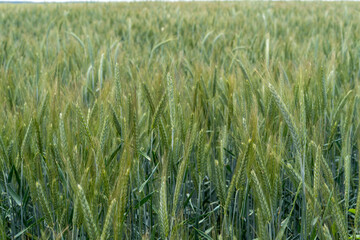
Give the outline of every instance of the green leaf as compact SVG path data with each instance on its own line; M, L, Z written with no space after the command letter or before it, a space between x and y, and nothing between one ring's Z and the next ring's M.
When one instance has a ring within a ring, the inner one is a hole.
M353 214L357 213L356 212L356 210L354 209L349 209L348 211Z
M9 184L7 188L8 190L8 194L11 196L18 206L21 206L22 205L22 201L20 196L16 193L10 185Z

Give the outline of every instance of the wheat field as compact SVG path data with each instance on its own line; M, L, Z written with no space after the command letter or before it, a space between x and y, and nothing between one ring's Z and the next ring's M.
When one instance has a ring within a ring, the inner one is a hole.
M360 145L360 5L356 3L213 2L209 3L141 3L0 5L0 239L89 239L93 240L122 239L360 239L359 149Z

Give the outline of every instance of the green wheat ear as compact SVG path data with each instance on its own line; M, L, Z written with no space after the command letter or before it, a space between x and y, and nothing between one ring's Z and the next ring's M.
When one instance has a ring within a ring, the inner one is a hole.
M174 87L173 80L169 72L167 75L167 92L169 101L170 115L170 119L172 134L171 143L171 147L173 150L174 142L174 133L176 125L176 112L174 94Z
M22 142L21 147L21 156L23 156L25 151L25 149L30 143L31 139L30 135L31 137L32 125L32 119L31 119L28 126Z
M67 138L66 140L65 126L63 117L62 113L60 113L59 118L59 128L61 143L61 147L63 151L64 152L66 157L70 157L70 155L68 149Z
M260 214L262 214L264 217L264 221L266 221L266 222L270 220L272 215L271 214L269 206L266 200L265 195L257 176L254 170L251 170L251 179L253 183L253 186L255 190L257 198L260 204L260 206L262 210Z
M164 93L155 111L151 126L152 130L153 129L155 128L158 123L159 125L160 118L163 112L166 105L166 93Z
M322 155L321 148L319 147L317 147L315 162L314 171L314 192L315 202L316 202L319 195L320 189L321 170L321 161Z
M90 208L89 204L87 200L84 192L81 186L79 184L78 186L78 195L79 199L82 209L83 214L85 218L85 223L88 233L88 237L91 239L98 239L99 235L97 227L95 224L95 221L91 211Z
M112 117L113 121L113 124L114 122L115 128L116 130L120 137L121 135L122 137L122 128L118 117L116 113L116 112L111 104L110 105L111 112L113 119Z
M104 224L102 233L100 237L100 240L104 240L108 239L109 232L111 225L112 220L113 222L113 218L116 206L116 199L113 199L111 202L110 207L109 205L108 211L105 218L105 222Z
M118 63L116 63L115 70L115 97L116 103L117 105L115 106L120 106L121 98L121 86L120 71Z
M184 156L181 163L177 174L175 187L173 197L174 195L173 200L172 217L174 218L176 213L181 187L184 181L186 168L188 167L189 156L193 146L195 139L197 126L194 124L191 129L190 128L186 139L184 151Z
M6 227L4 222L3 221L2 216L0 219L0 238L3 239L7 239Z
M109 121L108 116L106 116L102 129L100 137L100 149L102 153L105 153L105 147L106 139L108 138L109 130Z
M237 184L242 178L245 179L246 172L246 168L248 157L249 152L251 147L252 141L253 140L249 139L245 152L240 156L238 157L236 165L233 176L231 180L230 185L228 188L224 209L225 214L227 214L227 211L229 207ZM240 194L242 193L241 191Z
M163 239L166 239L169 233L169 222L168 217L167 198L167 183L166 185L167 179L167 170L168 160L164 160L166 161L163 161L163 166L161 178L160 194L159 213L159 218L161 233Z
M38 198L40 202L41 207L44 213L46 224L47 222L48 226L53 227L54 225L54 224L52 216L50 209L50 204L49 204L47 196L45 196L44 190L39 182L36 182L36 186Z
M93 147L93 144L89 127L88 126L86 123L85 118L79 106L77 105L75 105L75 109L79 118L81 129L82 127L82 132L87 138L91 146Z
M286 106L281 98L278 94L273 86L269 83L268 87L277 105L280 110L285 121L289 128L290 132L292 138L296 149L298 153L302 156L302 148L301 146L299 134L292 117L289 112Z
M204 157L205 148L204 143L204 132L202 128L199 133L199 135L197 145L197 154L196 152L197 160L197 168L199 176L199 181L202 181L202 179L206 174L206 166L204 163L205 160Z
M358 231L359 229L360 213L360 194L358 191L357 196L356 205L355 214L354 223L355 227L355 231ZM360 189L360 182L358 185L358 189Z

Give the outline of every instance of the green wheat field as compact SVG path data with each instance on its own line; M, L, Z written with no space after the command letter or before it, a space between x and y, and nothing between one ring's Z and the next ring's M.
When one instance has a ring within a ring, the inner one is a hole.
M0 4L0 239L75 239L105 240L110 239L275 239L360 239L360 184L359 177L360 119L360 3L213 2L203 3L35 4Z

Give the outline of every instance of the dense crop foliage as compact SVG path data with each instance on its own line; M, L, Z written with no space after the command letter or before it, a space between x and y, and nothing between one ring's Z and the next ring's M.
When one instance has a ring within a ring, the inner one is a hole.
M359 4L281 3L186 3L139 4L31 5L0 5L0 239L254 239L355 239L360 232L359 156L360 138L359 102L360 64L360 8Z

